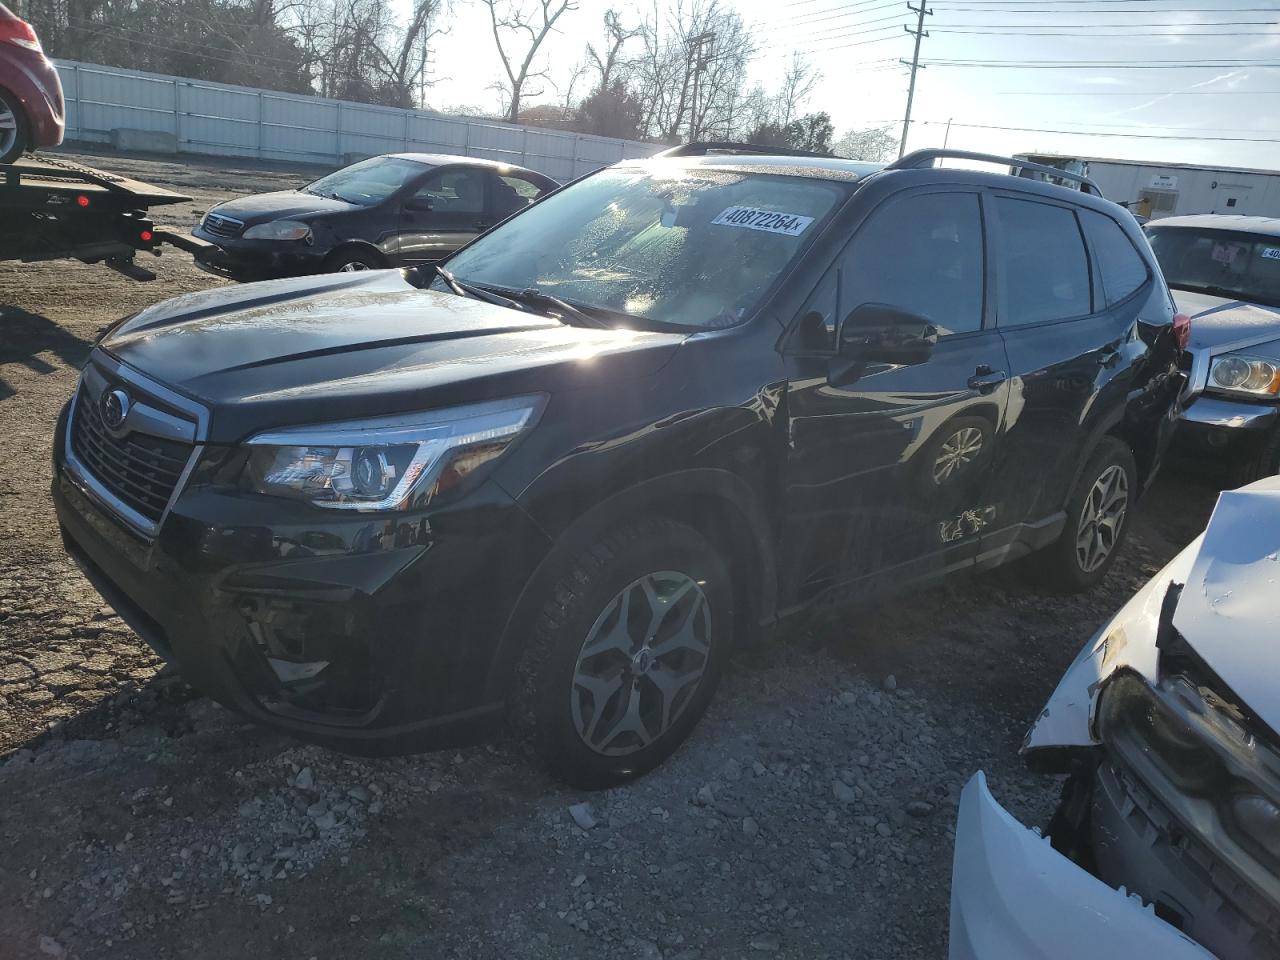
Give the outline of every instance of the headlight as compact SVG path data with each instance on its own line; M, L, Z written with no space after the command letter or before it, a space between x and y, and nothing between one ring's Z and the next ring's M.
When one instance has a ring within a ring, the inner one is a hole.
M1213 358L1209 373L1209 386L1220 391L1265 396L1275 396L1280 389L1280 364L1267 360L1231 354Z
M257 239L282 241L289 240L301 240L309 238L311 234L311 228L306 224L297 221L287 220L278 220L249 227L243 234L244 239Z
M429 500L455 488L503 453L518 436L533 426L545 402L539 395L393 418L288 429L254 436L246 444L251 448L242 485L258 493L307 501L321 507L362 510L393 510Z
M1107 685L1098 710L1098 732L1104 743L1132 769L1140 771L1152 763L1179 789L1198 795L1215 787L1221 780L1221 766L1215 754L1187 723L1173 713L1146 683L1131 674L1122 674Z

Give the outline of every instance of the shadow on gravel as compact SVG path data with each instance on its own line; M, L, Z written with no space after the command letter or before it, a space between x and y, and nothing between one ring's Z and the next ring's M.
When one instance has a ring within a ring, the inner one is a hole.
M92 345L43 315L32 313L14 305L0 303L0 364L19 363L40 375L57 372L58 368L38 356L43 353L52 353L68 367L77 368L84 362ZM5 400L17 391L0 377L0 401Z

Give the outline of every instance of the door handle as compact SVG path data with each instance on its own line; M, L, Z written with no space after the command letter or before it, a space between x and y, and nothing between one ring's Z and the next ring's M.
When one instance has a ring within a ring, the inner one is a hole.
M968 379L967 384L969 388L975 390L984 395L989 394L1008 379L1006 372L993 370L988 365L981 365L975 370L975 374Z

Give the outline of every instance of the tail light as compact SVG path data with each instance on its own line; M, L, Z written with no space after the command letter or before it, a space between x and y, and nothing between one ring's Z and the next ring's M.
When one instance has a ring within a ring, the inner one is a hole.
M30 24L18 17L0 18L0 43L8 42L37 52L41 50L41 44L34 30Z
M1172 325L1173 333L1179 350L1186 350L1189 344L1191 331L1191 317L1182 313L1175 314Z

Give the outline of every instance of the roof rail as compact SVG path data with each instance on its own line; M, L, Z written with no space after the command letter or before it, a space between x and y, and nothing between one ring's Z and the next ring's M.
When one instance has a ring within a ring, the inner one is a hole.
M1086 190L1099 197L1103 196L1101 189L1091 178L1050 166L1010 157L966 151L929 148L914 151L887 166L885 170L915 169L933 166L938 159L960 159L995 163L1023 170L1035 171L1047 176L1051 176L1074 181L1080 184L1083 192Z
M817 152L731 141L697 141L670 148L655 155L657 157L675 157L704 156L714 152L765 155L820 157L832 159L831 155Z

